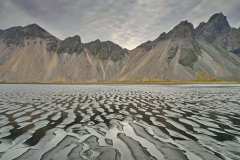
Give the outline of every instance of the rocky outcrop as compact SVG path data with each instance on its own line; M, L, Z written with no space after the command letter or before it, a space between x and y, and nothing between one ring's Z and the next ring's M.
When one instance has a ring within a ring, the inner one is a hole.
M232 52L240 56L240 48L233 50Z
M200 37L204 38L208 41L211 42L215 40L222 34L226 34L230 32L231 30L231 28L227 20L227 17L222 14L224 13L217 13L212 16L207 23L201 23L196 29L196 33L198 37Z
M191 40L194 36L194 28L193 24L192 24L187 21L183 21L180 23L171 30L170 32L166 33L165 32L161 34L158 38L152 41L148 41L143 43L136 48L140 48L146 50L144 51L149 51L155 47L156 47L156 45L162 41L170 39L174 40L177 39L186 39L191 38Z
M24 36L24 32L22 31L22 27L14 27L10 28L2 32L0 39L9 46L12 44L14 45L18 45L22 44L23 45Z
M193 24L192 24L187 21L183 21L176 26L168 33L166 37L174 39L178 38L181 39L188 38L192 38L194 34L194 28Z
M213 43L216 45L218 45L230 51L235 49L240 48L240 32L239 30L235 28L231 28L231 26L230 26L226 16L223 15L223 13L217 13L211 17L207 23L201 23L196 29L196 34L198 38L201 38L206 40L211 43Z
M83 45L81 41L81 38L78 36L73 36L75 37L71 37L67 38L61 42L60 43L59 48L58 46L57 52L58 54L67 53L71 54L75 53L80 54L83 50Z
M41 39L46 41L47 43L47 47L48 51L52 51L56 50L58 41L59 41L58 39L36 24L32 24L24 27L20 26L10 28L3 31L2 30L2 34L0 34L0 40L9 47L12 46L24 47L26 43L25 42L33 41L37 39ZM27 44L28 46L28 43Z
M21 32L22 30L24 36L28 39L29 38L38 38L47 39L54 38L54 36L49 33L44 29L38 25L36 24L33 24L26 26L21 29Z
M47 39L58 39L56 38L42 28L36 24L32 24L24 27L18 26L19 27L14 27L7 29L3 31L2 32L0 39L4 41L5 43L9 45L13 44L14 45L18 45L23 44L25 39L32 39L36 38Z
M98 39L99 40L92 41L94 42L86 43L84 46L94 55L100 58L101 59L109 59L109 58L114 61L117 61L121 59L126 56L127 56L129 50L121 48L120 46L110 41L103 41L103 42Z

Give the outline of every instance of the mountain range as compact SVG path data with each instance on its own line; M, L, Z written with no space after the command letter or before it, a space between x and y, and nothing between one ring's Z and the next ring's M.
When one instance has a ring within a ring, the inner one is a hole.
M98 39L88 43L83 43L78 35L61 40L48 32L37 24L33 24L25 26L12 27L4 30L0 30L0 82L5 83L60 83L109 82L121 82L126 81L128 82L145 81L149 82L154 81L200 81L209 80L240 81L240 28L234 28L230 26L226 16L222 13L216 13L206 22L202 22L195 28L189 21L182 21L167 33L163 33L153 41L148 41L131 50L125 49L111 41L101 41Z

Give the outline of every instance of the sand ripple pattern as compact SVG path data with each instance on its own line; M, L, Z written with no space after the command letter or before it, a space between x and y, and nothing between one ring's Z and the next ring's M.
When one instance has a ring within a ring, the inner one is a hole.
M240 86L158 86L152 85L148 86L98 85L81 86L73 85L68 86L62 85L0 85L0 160L240 160Z

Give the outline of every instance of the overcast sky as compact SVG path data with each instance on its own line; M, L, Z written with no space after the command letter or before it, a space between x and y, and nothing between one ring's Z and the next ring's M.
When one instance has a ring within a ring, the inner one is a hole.
M210 16L211 15L218 12L223 12L228 18L231 25L235 27L240 27L240 0L0 0L0 29L4 29L18 25L25 25L33 23L37 23L38 24L56 36L62 39L68 36L72 36L76 34L80 35L83 42L87 42L97 39L106 40L110 40L121 45L122 46L131 49L143 42L157 38L162 32L167 32L174 26L183 20L188 20L196 26L202 21L207 21Z

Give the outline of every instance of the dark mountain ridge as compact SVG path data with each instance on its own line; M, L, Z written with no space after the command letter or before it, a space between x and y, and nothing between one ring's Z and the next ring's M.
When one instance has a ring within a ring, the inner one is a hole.
M111 41L102 41L98 39L87 43L83 43L80 36L77 35L61 40L51 34L37 24L32 24L24 27L20 26L14 27L4 30L0 30L0 80L7 82L67 82L83 82L114 81L121 81L184 80L240 80L240 55L239 51L240 47L240 29L232 28L223 13L216 13L206 22L202 22L195 29L192 23L187 21L183 21L176 25L167 33L163 33L154 40L143 43L132 50L128 50Z
M187 21L182 21L171 30L167 33L162 33L159 37L152 41L147 41L136 47L142 47L149 50L155 46L159 41L171 38L185 38L189 37L203 39L211 43L217 42L223 47L232 51L236 50L240 48L240 29L232 28L229 23L226 16L222 13L216 13L206 22L201 22L195 29L193 24ZM16 45L22 45L24 40L25 39L38 38L47 39L56 43L55 51L60 54L63 53L70 53L68 54L77 53L81 53L85 47L91 50L96 54L96 50L102 50L106 51L110 48L115 50L118 49L123 50L127 53L127 49L124 49L120 46L111 41L107 41L103 42L98 39L94 41L86 43L82 43L80 36L77 35L72 37L68 37L64 40L60 40L48 32L37 24L31 24L23 27L21 26L12 27L5 30L0 30L0 37L3 41L9 45L13 44ZM121 54L123 52L118 52Z
M95 55L98 55L100 58L105 59L109 58L109 57L115 61L124 56L128 53L128 50L123 48L116 44L110 41L101 41L98 39L94 41L86 43L82 43L80 36L76 35L72 37L67 37L66 39L62 40L59 39L54 36L38 25L36 24L33 24L22 27L23 26L12 27L5 30L0 30L0 40L1 40L9 46L13 45L16 46L24 46L24 41L26 40L39 38L48 41L48 50L52 52L56 52L59 54L67 53L68 54L74 54L72 53L80 54L86 49L91 50L89 51Z
M210 43L214 43L228 50L228 51L232 51L235 53L240 47L240 29L232 28L229 23L226 16L222 13L216 13L206 22L202 22L195 28L194 29L193 24L187 21L183 21L181 22L170 31L167 33L163 33L156 39L152 41L148 41L142 44L137 47L144 48L149 51L150 49L154 48L159 41L164 40L171 38L186 38L203 39Z

